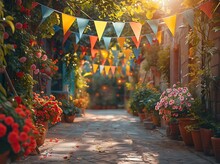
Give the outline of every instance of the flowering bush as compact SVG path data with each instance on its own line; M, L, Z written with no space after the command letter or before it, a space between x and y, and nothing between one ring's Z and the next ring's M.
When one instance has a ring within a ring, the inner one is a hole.
M160 100L155 107L155 110L158 110L160 115L162 115L162 116L164 119L169 121L172 118L176 118L185 116L190 113L191 107L191 105L194 100L194 99L189 91L187 87L177 87L177 85L175 83L172 88L168 88L161 94L160 99Z
M20 156L24 155L26 156L32 152L36 147L36 142L35 138L38 134L38 132L34 124L33 125L32 115L31 111L23 105L22 104L16 105L16 107L13 106L11 102L7 101L7 100L4 95L0 92L0 124L0 154L1 154L8 151L10 152L10 157L12 160L15 159Z
M41 98L40 94L34 93L34 104L33 104L36 117L36 121L37 123L41 123L49 121L50 123L54 124L61 121L61 118L62 110L59 106L59 103L53 95L47 96L42 96Z

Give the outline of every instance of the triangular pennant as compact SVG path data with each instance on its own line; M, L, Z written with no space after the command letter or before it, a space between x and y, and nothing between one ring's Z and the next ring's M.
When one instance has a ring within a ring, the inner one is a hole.
M132 52L131 49L125 49L127 50L123 50L124 55L125 53L125 58L128 59L129 59L131 52Z
M124 45L125 39L124 37L121 37L117 38L117 40L121 49L123 49Z
M149 43L152 44L153 40L153 36L150 34L146 34L146 37Z
M110 68L110 66L105 66L104 69L105 67L105 71L106 75L108 75Z
M32 2L31 9L33 9L40 4L37 2Z
M93 64L93 73L97 73L96 72L98 68L98 64Z
M140 48L133 48L133 49L134 54L136 58L137 60L139 56L141 51L140 52Z
M64 46L64 44L68 38L72 33L71 31L67 31L63 38L62 46L63 44Z
M104 65L100 65L100 72L101 74L104 68Z
M102 65L104 65L106 61L106 59L102 60Z
M99 41L101 40L103 33L107 24L107 22L103 21L94 21L95 27L98 35Z
M97 36L89 36L90 38L91 49L93 49L95 45L98 38Z
M93 60L95 58L97 53L98 53L98 50L94 49L91 49L91 56Z
M141 36L138 42L137 38L136 40L136 37L133 36L131 37L137 48L139 48L141 41Z
M85 56L86 52L88 49L88 47L82 46L81 45L82 57L83 58Z
M41 5L42 19L40 23L41 25L45 20L45 19L51 15L54 11L54 10L46 6L42 5Z
M118 55L119 51L117 50L112 50L112 52L115 60L115 58L118 58Z
M75 39L76 45L78 43L80 39L79 34L80 33L75 33Z
M160 44L162 40L162 31L158 31L157 35L157 39L159 43Z
M113 60L110 58L108 58L109 65L111 66L113 64Z
M106 49L109 49L109 46L111 41L111 37L103 37L104 42Z
M130 59L132 60L129 60L130 64L130 67L134 67L134 59Z
M147 20L147 22L155 35L156 35L158 31L159 19L155 19L157 20Z
M77 22L79 31L79 35L80 39L82 35L84 31L84 30L88 24L89 20L87 19L81 18L77 18Z
M78 44L73 43L74 51L75 52L78 50L79 46Z
M115 71L116 67L115 66L111 66L111 70L113 75L115 74Z
M69 29L71 25L72 25L76 18L73 16L72 16L62 13L62 20L63 30L64 36L65 34Z
M207 2L203 4L199 7L200 9L201 10L207 15L209 19L212 19L212 15L213 17L212 12L214 4L215 3L211 0L212 1L207 1Z
M128 75L129 77L130 73L130 66L128 65L126 65L126 75Z
M125 24L124 22L112 22L114 28L116 33L117 37L121 37L120 36L124 28Z
M104 59L107 59L109 54L108 55L108 51L106 50L101 50L101 54Z
M121 74L122 70L121 66L118 66L117 69L118 74Z
M175 35L176 23L176 15L172 15L172 16L164 18L163 19L169 29L173 36Z
M183 16L186 20L192 29L194 26L194 13L193 9L188 9L190 10L187 10L183 12Z
M137 40L139 41L141 32L142 24L141 23L131 22L130 21L130 25L134 33Z

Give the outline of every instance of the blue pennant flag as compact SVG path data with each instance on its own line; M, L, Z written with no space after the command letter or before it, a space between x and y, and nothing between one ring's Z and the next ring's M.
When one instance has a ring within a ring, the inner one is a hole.
M90 60L90 56L86 55L84 56L85 58L85 60L89 61Z
M119 51L117 50L112 50L112 52L114 56L114 58L118 58L118 55Z
M130 59L132 60L129 60L130 64L130 68L131 66L133 69L134 65L134 59Z
M147 20L147 22L151 28L155 35L157 34L158 30L159 19L154 19L156 20Z
M40 23L41 25L45 20L45 19L51 15L54 11L54 10L46 6L42 5L41 4L42 18L42 19Z
M106 49L109 49L109 46L111 41L111 37L101 37L103 38Z
M148 41L150 44L151 45L153 41L153 38L151 34L146 34L146 37Z
M191 9L184 11L183 14L184 17L187 21L191 28L193 28L194 24L194 13L193 9Z
M139 56L141 51L140 48L133 48L133 49L134 54L136 58L137 60Z
M80 39L79 33L75 33L75 41L77 45Z
M113 25L116 33L117 37L121 37L120 36L124 28L125 24L126 23L120 22L112 22Z
M79 37L80 39L82 35L84 31L84 30L88 24L89 20L87 19L81 18L77 18L77 22L79 30Z

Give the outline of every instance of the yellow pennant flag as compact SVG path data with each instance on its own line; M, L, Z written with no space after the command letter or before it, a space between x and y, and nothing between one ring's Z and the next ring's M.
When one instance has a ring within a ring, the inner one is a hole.
M100 42L101 39L106 26L107 22L101 21L94 21L95 26L98 36Z
M124 37L121 37L117 38L117 40L121 49L123 49L124 45L125 39Z
M93 73L97 73L96 72L98 68L98 64L93 64Z
M110 68L110 66L105 66L104 69L105 67L105 71L106 75L108 75Z
M163 19L169 29L173 36L175 35L176 23L176 15L172 15L172 16L164 18Z
M73 16L72 16L62 13L62 18L63 32L65 36L66 33L69 29L71 25L72 25L76 18Z
M159 43L160 44L161 44L162 38L162 31L158 31L157 35L157 39Z
M126 65L126 73L128 77L130 74L130 66L128 65Z
M108 51L106 50L101 50L102 57L105 59L107 59L109 54L108 55Z

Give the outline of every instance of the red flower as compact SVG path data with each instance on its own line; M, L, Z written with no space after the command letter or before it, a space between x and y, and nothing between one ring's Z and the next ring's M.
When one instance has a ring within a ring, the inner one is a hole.
M19 153L19 152L21 149L20 145L17 141L17 143L15 143L11 145L14 152L15 153Z
M5 40L9 38L9 34L6 32L4 32L3 36Z
M17 104L21 104L22 100L20 96L15 96L14 99L16 100Z
M27 22L26 22L24 23L23 24L23 29L28 29L28 27L29 27Z
M14 43L14 49L18 48L17 47L16 43L15 45Z
M19 30L23 28L23 24L19 22L18 21L15 25L16 29L20 29Z
M24 125L23 130L23 131L28 133L31 129L26 125Z
M28 136L26 132L21 132L20 135L20 141L24 142L25 141L28 139Z
M13 123L12 126L13 131L14 130L18 130L19 126L17 123Z
M16 0L16 4L20 6L21 6L22 2L22 0Z
M0 114L0 120L4 120L6 116L4 115L6 114Z
M4 136L6 134L7 130L6 126L4 124L0 123L0 138Z
M4 121L7 125L11 125L15 122L14 121L13 117L9 116L5 118Z
M24 76L24 72L20 72L22 71L18 72L17 71L16 75L18 78L22 78Z
M11 144L18 143L19 139L18 141L19 138L18 133L17 133L14 131L13 131L9 133L8 138L8 142Z

